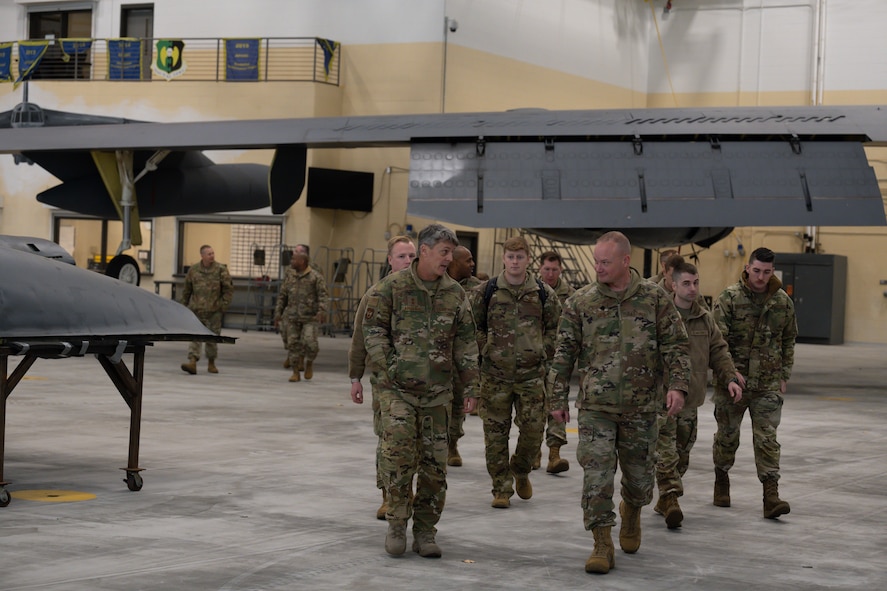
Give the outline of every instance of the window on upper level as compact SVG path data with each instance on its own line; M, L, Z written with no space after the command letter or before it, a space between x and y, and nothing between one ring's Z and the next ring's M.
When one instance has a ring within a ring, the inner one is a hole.
M44 39L66 39L75 38L90 39L92 35L92 10L85 8L65 10L41 10L33 7L28 14L28 27L29 39L35 40ZM39 66L32 75L32 79L90 79L91 50L66 56L59 43L55 42L50 45Z

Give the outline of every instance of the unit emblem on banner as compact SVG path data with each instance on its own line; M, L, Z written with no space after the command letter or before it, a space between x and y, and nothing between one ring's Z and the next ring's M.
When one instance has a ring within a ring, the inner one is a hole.
M183 54L184 48L184 42L180 40L158 40L156 44L156 59L152 65L152 71L159 76L168 80L179 77L185 73L186 69L186 65Z

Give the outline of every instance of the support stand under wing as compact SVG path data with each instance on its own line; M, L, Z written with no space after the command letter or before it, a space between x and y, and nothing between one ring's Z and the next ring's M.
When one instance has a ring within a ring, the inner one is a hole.
M101 345L97 347L90 347L89 352L94 354L130 409L130 429L127 466L121 469L126 471L125 481L129 490L137 491L142 488L143 482L139 473L144 469L139 467L139 451L145 351L146 344L129 345L124 340L114 345ZM10 355L22 354L21 347L12 346L0 346L0 507L5 507L10 503L11 497L5 486L11 483L4 479L6 410L8 398L39 357L49 354L46 350L24 352L23 358L11 373L8 372ZM133 354L133 368L131 373L122 358L123 353ZM68 355L64 349L73 346L69 343L60 343L54 346L59 349L61 355Z

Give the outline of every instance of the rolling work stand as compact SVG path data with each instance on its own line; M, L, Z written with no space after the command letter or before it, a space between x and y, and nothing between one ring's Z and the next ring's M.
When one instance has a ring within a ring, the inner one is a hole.
M7 507L12 499L5 486L11 483L4 479L5 435L7 399L39 357L54 358L94 354L130 409L130 428L128 458L124 480L129 490L139 491L143 484L138 464L144 371L145 350L148 343L130 344L126 341L92 343L85 341L79 344L75 342L51 343L11 343L0 345L0 507ZM23 355L22 361L9 373L9 358L13 355ZM127 367L122 358L125 353L133 354L132 371Z

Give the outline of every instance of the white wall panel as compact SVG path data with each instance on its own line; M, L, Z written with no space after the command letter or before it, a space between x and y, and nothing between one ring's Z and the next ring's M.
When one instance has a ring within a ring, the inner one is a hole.
M647 4L639 0L558 0L532 1L510 0L447 0L447 16L459 21L459 30L449 36L449 42L586 78L644 92L646 84L646 68L649 19Z
M837 91L860 90L887 90L887 25L887 3L883 0L828 0L827 5L825 64L824 82L827 90Z

